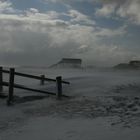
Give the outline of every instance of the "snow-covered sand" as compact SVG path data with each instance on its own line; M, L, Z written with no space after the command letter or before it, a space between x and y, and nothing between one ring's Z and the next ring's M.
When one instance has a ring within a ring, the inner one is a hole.
M51 97L47 97L43 99L34 101L21 103L17 103L11 107L6 107L6 100L0 98L0 140L23 140L27 139L40 140L85 140L110 140L114 139L119 140L140 140L140 75L140 71L127 71L105 70L69 69L20 69L20 68L16 71L21 71L27 73L33 73L38 75L42 74L46 74L47 77L53 78L60 75L66 80L71 82L71 85L63 85L63 93L72 97L72 98L59 101ZM16 82L28 85L28 86L52 91L56 90L56 85L53 83L47 83L43 86L39 86L39 81L23 78L16 78ZM43 94L19 90L15 90L15 95L21 96L34 95L41 95Z

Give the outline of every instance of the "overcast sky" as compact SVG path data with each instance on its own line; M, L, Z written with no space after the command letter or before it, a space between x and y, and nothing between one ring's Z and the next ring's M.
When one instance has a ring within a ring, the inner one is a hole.
M47 66L51 64L55 63L64 57L77 58L83 58L84 64L99 65L113 65L124 62L128 62L129 60L140 59L140 0L0 0L0 64L9 65L43 65Z

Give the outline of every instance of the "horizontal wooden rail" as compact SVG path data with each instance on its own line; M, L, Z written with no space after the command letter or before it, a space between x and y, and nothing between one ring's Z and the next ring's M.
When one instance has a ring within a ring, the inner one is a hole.
M35 89L29 88L22 85L16 84L12 85L15 87L13 88L16 88L30 91L37 92L45 94L54 95L56 96L56 93L46 91ZM2 86L9 86L9 84L10 83L6 82L1 83L4 85ZM64 95L61 96L64 97L68 97L70 96Z
M38 76L36 76L28 74L16 72L14 74L18 76L26 77L35 79L42 80L42 77ZM44 77L44 81L49 81L56 82L56 80L55 79L45 78ZM8 70L2 70L3 73L10 73L10 71ZM64 81L61 82L65 84L70 84L70 82Z

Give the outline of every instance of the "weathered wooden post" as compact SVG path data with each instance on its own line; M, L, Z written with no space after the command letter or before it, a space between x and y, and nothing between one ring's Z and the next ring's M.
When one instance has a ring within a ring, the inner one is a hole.
M3 90L3 71L2 73L3 68L1 66L0 68L0 92L4 91Z
M57 99L60 100L62 95L62 78L63 77L59 76L57 77L56 78L57 93Z
M14 85L14 77L15 69L14 68L10 68L9 79L9 93L7 103L8 106L12 104L13 99Z
M44 85L45 83L45 79L44 81L45 75L41 75L40 85Z

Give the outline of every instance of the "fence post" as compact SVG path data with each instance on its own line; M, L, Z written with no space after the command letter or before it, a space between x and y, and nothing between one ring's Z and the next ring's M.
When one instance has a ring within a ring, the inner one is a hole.
M61 99L62 93L62 78L63 77L60 76L56 77L56 81L57 91L57 98L58 100Z
M4 91L3 90L3 71L2 73L3 67L0 67L0 92Z
M41 75L40 85L44 85L45 81L45 79L44 81L45 75Z
M9 79L9 93L7 103L7 105L11 105L13 100L14 84L14 77L15 69L14 68L10 68Z

